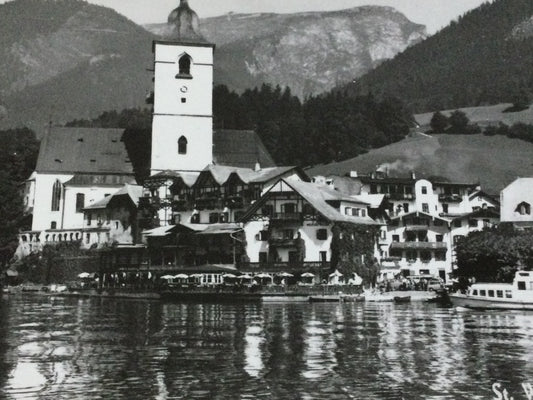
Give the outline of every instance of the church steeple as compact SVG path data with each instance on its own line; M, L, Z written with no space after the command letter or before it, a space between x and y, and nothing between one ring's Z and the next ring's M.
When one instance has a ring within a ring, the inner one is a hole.
M199 28L199 18L195 11L191 9L188 3L188 0L180 0L180 5L169 14L168 23L172 28L169 39L177 40L181 42L200 43L205 43L206 41L201 34Z

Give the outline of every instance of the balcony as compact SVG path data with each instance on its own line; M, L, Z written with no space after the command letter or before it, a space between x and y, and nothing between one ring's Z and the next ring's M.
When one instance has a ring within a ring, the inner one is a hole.
M410 193L389 193L385 194L385 197L391 200L412 200L415 198L414 194Z
M393 242L390 247L391 251L396 249L401 250L447 250L447 244L443 242L427 242L421 241L417 242L413 241L414 242Z
M212 210L219 209L221 208L221 204L218 197L206 197L204 198L200 198L196 199L195 204L195 208L199 210Z
M175 212L181 212L186 211L190 209L190 205L188 201L186 200L175 200L171 202L172 211Z
M239 195L231 195L233 196L228 196L225 201L225 206L226 206L230 209L239 209L244 208L244 204L245 202L243 197Z
M293 247L297 246L297 240L299 239L287 238L279 238L273 237L268 240L268 242L270 246L281 247Z
M440 202L452 203L455 202L461 202L462 200L462 196L458 194L439 194L439 196L438 197Z
M303 224L303 213L274 213L271 217L270 222L272 226L278 226L288 224Z

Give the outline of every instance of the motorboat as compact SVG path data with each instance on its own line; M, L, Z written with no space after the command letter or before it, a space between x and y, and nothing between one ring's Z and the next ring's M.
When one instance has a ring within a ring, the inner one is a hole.
M512 284L506 283L476 283L471 285L466 294L460 293L449 294L450 302L456 307L464 307L472 309L504 309L533 310L533 271L517 271Z

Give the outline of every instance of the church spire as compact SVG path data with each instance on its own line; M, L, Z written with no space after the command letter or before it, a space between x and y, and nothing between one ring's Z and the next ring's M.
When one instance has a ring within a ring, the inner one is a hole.
M188 0L180 0L180 4L178 8L174 9L170 14L168 18L168 24L171 25L172 30L169 38L172 39L183 42L200 43L204 43L206 42L199 30L199 18L195 11L191 9L188 3Z

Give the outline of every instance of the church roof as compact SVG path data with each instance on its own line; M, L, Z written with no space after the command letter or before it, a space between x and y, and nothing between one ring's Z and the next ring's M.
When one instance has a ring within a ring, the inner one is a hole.
M216 130L213 134L213 160L216 164L236 167L249 168L254 168L257 161L263 169L277 166L268 151L255 131L249 130Z
M199 28L199 18L195 11L190 8L187 0L180 0L180 5L169 14L168 21L171 29L167 38L173 40L184 43L208 43L201 34Z
M36 172L57 173L113 174L133 174L133 168L124 144L121 140L124 129L87 128L69 127L52 127L42 140L36 167Z

